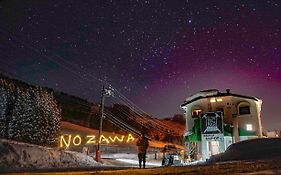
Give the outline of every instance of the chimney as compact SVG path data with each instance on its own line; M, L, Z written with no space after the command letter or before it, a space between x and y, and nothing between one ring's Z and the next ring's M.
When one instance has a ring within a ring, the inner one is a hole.
M229 95L230 92L230 89L226 89L226 91Z

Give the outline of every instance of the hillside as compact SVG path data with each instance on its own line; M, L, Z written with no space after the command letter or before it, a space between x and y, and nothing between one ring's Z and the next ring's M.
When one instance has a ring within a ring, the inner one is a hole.
M105 107L106 117L103 123L103 131L114 132L122 134L129 132L139 133L143 131L147 132L150 138L160 141L168 141L172 142L181 143L182 139L182 134L184 130L184 125L181 125L173 121L169 121L169 122L152 117L145 114L141 114L133 110L127 106L118 104L114 104L113 106L109 107ZM62 110L62 120L90 128L97 129L99 128L100 110L98 103L88 101L79 97L74 96L63 92L56 91L50 88L44 87L50 92L52 92L56 100L59 104ZM8 82L14 84L14 86L24 89L35 86L26 83L0 74L0 79L3 79Z
M85 135L89 134L96 135L98 134L98 130L93 129L81 126L67 122L63 121L61 123L61 127L62 131L68 131L68 133L75 133L81 135ZM167 145L167 143L159 141L154 140L150 140L149 143L150 147L161 149L163 148L166 143ZM181 145L174 144L179 149L184 150L185 148ZM111 135L114 133L108 132L103 132L103 135L108 136L106 135ZM132 142L133 146L135 146L135 142ZM119 137L122 135L115 134ZM126 145L129 145L131 143L126 143Z

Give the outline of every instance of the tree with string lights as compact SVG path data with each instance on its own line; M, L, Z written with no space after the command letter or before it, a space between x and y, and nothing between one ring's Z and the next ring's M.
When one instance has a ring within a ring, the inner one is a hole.
M6 124L5 125L6 118L6 114L5 116L7 109L8 93L6 89L4 87L0 87L0 138L6 137L5 136Z
M37 88L29 90L31 95L31 99L29 103L29 104L33 106L33 108L31 112L32 114L31 118L33 118L32 125L32 130L30 136L31 136L30 141L33 143L37 144L50 146L54 146L57 144L59 131L60 131L60 127L61 111L59 107L54 99L53 95L51 94L39 87L37 87Z
M32 126L30 124L31 119L29 115L29 112L27 102L27 95L24 93L18 88L17 88L14 94L13 93L15 100L14 107L11 113L9 124L7 129L8 131L8 138L11 139L21 141L28 141L29 137L29 131Z
M0 137L20 141L41 145L48 146L55 146L57 145L60 128L61 110L54 98L53 94L44 89L40 87L30 87L27 89L15 88L13 83L8 83L4 80L1 80L0 89Z

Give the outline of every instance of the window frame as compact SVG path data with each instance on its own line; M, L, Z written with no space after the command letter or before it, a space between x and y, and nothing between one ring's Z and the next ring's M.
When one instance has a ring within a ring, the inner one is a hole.
M239 115L250 115L251 113L250 106L249 105L245 106L247 105L243 106L245 105L241 106L238 107L239 113ZM247 111L243 111L246 109L247 109Z

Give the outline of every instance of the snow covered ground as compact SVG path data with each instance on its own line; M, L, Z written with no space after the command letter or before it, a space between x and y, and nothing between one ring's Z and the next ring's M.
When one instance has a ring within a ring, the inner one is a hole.
M102 160L102 164L106 166L111 166L128 167L139 167L138 158L136 153L121 153L107 154L103 153L102 155L103 159ZM155 159L155 155L151 153L147 153L146 157L146 165L151 168L154 167L160 167L162 162L162 157L160 157L157 159Z
M102 159L102 161L103 165L115 167L122 167L133 168L137 168L139 167L138 162L138 160L136 159L121 158L117 158L115 159ZM161 167L161 160L147 160L146 165L147 168L152 168Z
M123 162L127 164L131 164L137 166L138 166L138 160L130 159L124 159L120 158L115 160ZM161 161L150 161L152 160L146 162L147 167L153 166L151 167L157 167L161 166Z
M254 160L272 160L276 159L281 160L281 138L263 138L259 139L255 139L242 141L234 144L229 147L225 152L211 157L208 162L210 163L215 162L235 161Z
M35 169L50 168L57 168L76 167L101 166L101 164L96 162L93 158L77 152L67 151L51 148L34 145L20 142L13 141L2 139L0 139L0 164L1 170L15 170L23 168L26 169L31 168Z
M114 173L115 175L122 174L137 174L188 174L270 174L281 174L281 139L258 139L238 143L229 148L225 153L212 157L210 161L201 165L196 164L187 166L175 167L161 167L161 160L156 160L153 158L153 154L148 155L147 164L147 169L143 170L138 169L138 162L136 154L131 153L121 154L105 154L101 164L94 161L92 157L84 155L78 152L66 151L23 143L5 140L0 140L0 163L1 171L5 170L9 171L18 170L22 168L26 169L30 168L31 171L35 169L43 169L48 172L50 168L54 169L59 168L78 168L79 171L84 171L84 174L110 174ZM98 166L104 170L111 166L111 170L103 171L99 171L93 170ZM123 170L112 170L112 167L118 167ZM77 174L72 172L68 172L71 174ZM65 171L63 174L68 174ZM88 168L86 170L82 168Z
M94 155L88 156L81 153L72 151L68 151L52 148L35 145L19 142L4 139L0 139L0 163L1 171L14 171L22 169L26 170L31 169L49 169L62 168L93 167L105 167L109 166L124 167L138 167L138 161L136 153L127 153L109 154L103 153L102 156L103 158L101 163L98 163L93 159ZM147 154L147 167L157 167L161 166L161 159L155 160L154 154Z

